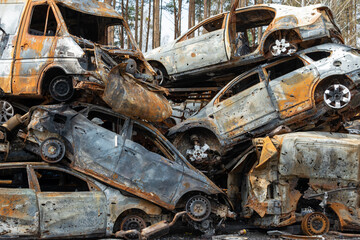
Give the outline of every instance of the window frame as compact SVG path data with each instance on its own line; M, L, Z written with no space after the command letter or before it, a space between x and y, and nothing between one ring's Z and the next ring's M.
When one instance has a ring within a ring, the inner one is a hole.
M272 81L278 78L281 78L286 75L290 73L299 69L301 68L297 68L296 70L292 70L292 71L282 75L279 77L272 79L271 80L269 74L268 76L268 72L266 69L270 68L276 65L281 64L285 62L288 62L296 58L303 62L304 66L302 67L305 67L309 65L310 63L298 55L296 55L289 58L282 59L277 61L275 61L271 63L261 67L262 69L262 73L267 81Z
M214 105L218 104L223 101L227 99L225 99L222 101L220 101L220 99L224 94L227 91L235 85L244 79L254 74L258 74L259 78L259 83L260 83L264 81L263 76L260 70L259 71L259 67L256 67L256 68L245 73L240 75L234 79L225 87L220 91L216 97L215 102L214 100Z
M194 26L194 28L190 30L181 37L176 43L182 42L188 40L208 34L203 34L199 36L194 36L190 38L187 37L192 34L197 30L203 26L208 24L212 22L221 19L219 18L223 18L222 24L220 29L218 29L218 30L225 29L225 25L226 21L225 22L226 17L225 14L222 14L218 16L214 16L213 18L206 20L202 23L198 25ZM217 30L213 30L216 31L218 31ZM209 31L208 33L210 33Z
M25 169L27 175L28 187L29 188L5 188L8 189L33 189L34 191L34 186L33 186L31 177L30 172L30 168L29 170L28 165L17 165L15 166L0 166L0 170L13 169L17 169L21 168Z
M99 187L93 182L85 177L73 172L66 169L50 166L36 166L28 165L30 173L31 173L31 178L34 184L34 188L36 192L43 192L41 189L35 170L40 169L54 171L58 171L63 172L72 176L80 179L87 183L87 185L89 189L88 191L82 191L84 192L88 192L101 191ZM72 192L66 192L68 193L72 193L75 191L70 191ZM49 191L43 191L46 192L51 192ZM53 192L58 192L56 191L50 191Z
M148 127L138 122L133 120L130 125L131 125L131 130L127 136L126 135L126 139L130 141L140 145L146 149L148 151L157 154L162 157L165 157L155 152L153 152L147 149L139 143L136 142L132 140L134 125L137 125L143 128L147 131L148 131L155 136L157 141L153 141L153 142L165 156L166 159L172 162L176 162L180 164L184 163L180 160L180 158L178 152L174 151L173 147L172 147L163 139L159 136L160 135ZM162 150L162 148L164 149L166 153ZM170 154L171 158L167 156ZM157 145L159 144L160 146Z
M31 7L31 11L29 15L28 22L28 24L26 33L31 36L42 37L56 37L58 34L60 27L60 21L57 15L56 11L52 5L52 4L46 1L41 1L43 2L34 3L29 7ZM48 5L48 8L45 23L43 35L35 35L30 33L30 28L34 11L35 7L41 5ZM57 25L55 33L53 36L49 35L50 36L46 35L46 33L45 28L47 31L48 20L50 12L50 8L51 9L55 18Z

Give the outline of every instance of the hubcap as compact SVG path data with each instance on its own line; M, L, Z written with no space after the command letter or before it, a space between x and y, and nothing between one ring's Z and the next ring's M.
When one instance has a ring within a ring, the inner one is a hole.
M2 100L0 102L0 124L2 124L6 122L12 117L14 116L14 109L12 105L9 102Z
M336 109L340 109L344 107L349 103L351 99L351 95L350 91L346 86L339 84L333 84L326 89L324 93L324 100L327 105L332 108Z
M211 148L205 143L201 148L199 145L194 145L194 148L192 149L188 149L186 152L186 153L189 157L192 162L195 161L200 161L207 158L208 156L209 155L205 152L207 151Z
M277 39L274 44L273 43L270 47L270 50L273 56L278 56L282 54L289 54L289 55L296 52L296 47L292 46L288 41L287 42L284 38L280 40Z

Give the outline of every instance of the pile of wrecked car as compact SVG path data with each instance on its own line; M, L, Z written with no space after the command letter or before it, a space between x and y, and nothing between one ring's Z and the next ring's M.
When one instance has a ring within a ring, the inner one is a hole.
M7 237L59 238L66 237L115 237L131 239L145 239L166 234L174 224L181 221L210 236L228 219L236 219L261 228L277 228L297 224L305 235L323 235L330 230L360 231L359 190L360 136L346 124L357 119L360 105L360 50L343 45L342 37L329 8L319 5L300 8L269 4L237 9L206 19L169 45L148 53L146 60L137 46L124 19L108 5L97 1L63 0L8 0L0 4L0 87L0 235ZM108 28L117 36L121 30L125 33L127 46L117 46ZM180 116L174 112L184 112L188 101L192 102L191 114ZM211 55L211 61L206 61L207 55Z

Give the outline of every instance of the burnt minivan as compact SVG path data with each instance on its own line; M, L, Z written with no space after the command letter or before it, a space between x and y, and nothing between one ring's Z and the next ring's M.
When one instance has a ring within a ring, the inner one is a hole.
M6 122L14 113L13 106L6 100L10 97L41 97L48 96L57 101L68 101L77 89L98 93L105 102L116 111L125 107L119 105L119 91L123 90L131 95L131 88L122 83L127 81L129 86L140 84L141 88L152 93L150 97L154 98L158 97L161 106L171 115L170 107L162 94L155 94L152 90L157 87L152 84L155 80L156 73L146 61L133 38L126 22L120 14L107 4L92 0L6 0L0 2L0 90L2 97L0 105L1 122ZM127 108L133 110L130 103ZM115 73L111 78L108 73ZM125 90L117 85L124 86Z

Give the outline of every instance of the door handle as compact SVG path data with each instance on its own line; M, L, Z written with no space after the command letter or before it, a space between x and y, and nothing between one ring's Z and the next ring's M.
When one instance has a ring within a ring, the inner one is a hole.
M21 49L23 49L29 46L29 44L28 43L25 43L19 47L21 47Z

